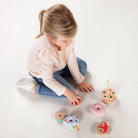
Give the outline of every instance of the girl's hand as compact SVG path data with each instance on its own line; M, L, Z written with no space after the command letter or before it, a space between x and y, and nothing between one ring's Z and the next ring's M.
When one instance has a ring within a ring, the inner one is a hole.
M81 97L75 94L75 92L68 89L67 88L63 95L65 95L68 99L70 101L70 105L72 105L76 106L80 104L81 102Z
M85 82L84 81L82 82L79 84L78 83L78 87L81 91L90 93L90 92L94 91L93 85L91 83Z

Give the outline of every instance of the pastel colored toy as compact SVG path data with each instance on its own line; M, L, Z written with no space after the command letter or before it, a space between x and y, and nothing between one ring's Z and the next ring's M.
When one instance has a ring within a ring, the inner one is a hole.
M95 115L101 115L105 112L105 108L103 104L99 103L95 104L92 106L92 113Z
M76 115L65 115L65 113L61 111L60 111L56 113L55 116L56 120L61 122L62 121L63 121L63 125L64 127L72 129L72 130L77 129L79 131L80 130L79 127L79 117Z
M109 127L108 123L107 123L103 121L102 121L98 123L97 128L97 133L99 134L103 134L101 135L105 134L109 134Z
M67 115L63 121L63 125L68 128L74 129L75 127L78 131L79 130L79 126L78 128L79 124L79 117L77 115L73 116L69 115L68 117Z
M56 113L55 116L56 120L60 122L62 122L66 116L64 112L60 111Z
M107 104L107 103L111 103L115 101L116 97L115 92L113 89L109 88L109 80L107 80L107 88L102 91L101 94L102 101Z

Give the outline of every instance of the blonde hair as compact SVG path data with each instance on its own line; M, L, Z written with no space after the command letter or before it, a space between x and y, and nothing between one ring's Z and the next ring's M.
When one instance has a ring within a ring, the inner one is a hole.
M45 10L46 9L42 9L39 14L38 17L40 21L40 34L35 38L38 38L45 32L52 36L52 37L57 38L59 36L65 37L66 38L75 36L75 35L77 31L77 24L72 13L71 12L65 5L61 4L57 4L53 6Z

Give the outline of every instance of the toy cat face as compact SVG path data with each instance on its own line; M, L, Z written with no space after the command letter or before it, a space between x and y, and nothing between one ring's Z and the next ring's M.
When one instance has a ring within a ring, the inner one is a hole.
M65 122L69 124L79 123L78 122L79 119L78 116L68 116L64 119L64 123Z
M65 119L63 121L63 125L66 127L74 129L75 126L78 126L79 122L79 118L76 114L75 116L69 116L65 117Z

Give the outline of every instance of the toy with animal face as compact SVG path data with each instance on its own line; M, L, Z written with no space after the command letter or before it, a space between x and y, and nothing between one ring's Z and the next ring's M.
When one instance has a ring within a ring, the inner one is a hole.
M75 116L69 115L68 117L67 115L63 121L63 126L69 128L74 129L75 127L78 131L79 129L78 125L79 127L79 118L76 114Z
M108 134L108 131L109 127L107 123L103 121L102 121L98 123L97 128L97 133L100 134Z
M115 101L116 97L115 92L113 89L109 88L109 79L107 82L107 88L102 91L101 93L102 101L105 103L113 103L111 102Z
M75 129L79 130L79 117L76 115L67 115L69 116L65 115L65 113L61 111L60 111L58 112L57 112L55 116L56 120L61 122L62 121L63 121L63 125L64 127L69 128L73 130Z

